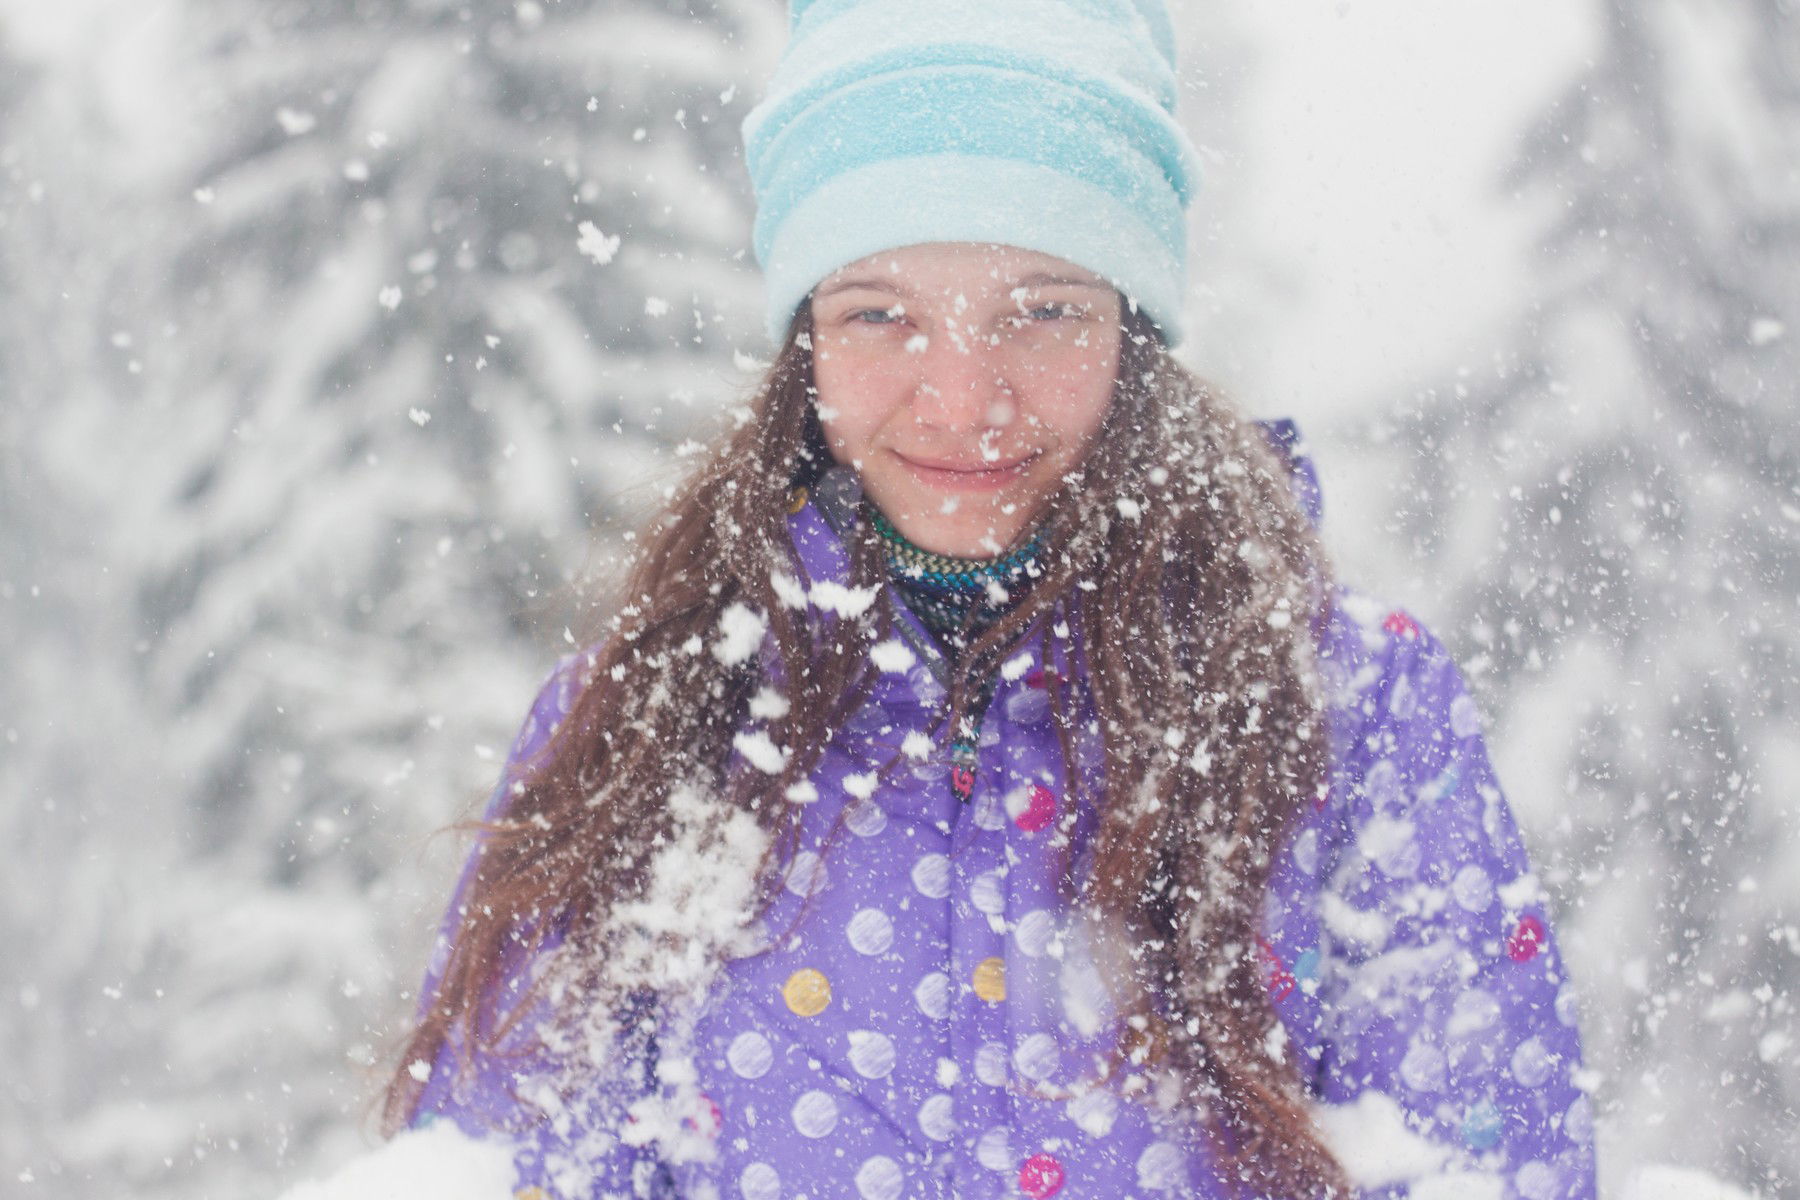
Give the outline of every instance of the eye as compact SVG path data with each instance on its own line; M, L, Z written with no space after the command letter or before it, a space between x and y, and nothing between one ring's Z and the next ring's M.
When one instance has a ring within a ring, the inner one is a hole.
M1037 304L1022 308L1019 313L1008 318L1013 327L1022 327L1027 325L1052 323L1082 317L1087 311L1084 306L1064 301L1051 301Z
M904 306L896 305L885 309L874 308L855 310L847 316L848 323L871 325L890 325L899 323L905 316Z

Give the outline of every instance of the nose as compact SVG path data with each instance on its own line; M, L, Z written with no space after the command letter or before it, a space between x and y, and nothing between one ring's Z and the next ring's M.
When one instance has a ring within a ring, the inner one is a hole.
M996 348L972 331L945 326L932 329L919 349L912 407L916 421L951 433L974 434L1008 423L1012 415L1011 396Z

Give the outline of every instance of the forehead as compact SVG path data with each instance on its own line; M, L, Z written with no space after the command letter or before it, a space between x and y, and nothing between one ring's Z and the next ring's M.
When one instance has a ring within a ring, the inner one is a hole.
M1111 284L1093 272L1059 257L1015 246L987 243L954 242L920 244L877 252L842 267L821 281L814 291L818 297L860 286L924 296L936 293L972 296L990 292L1004 294L1021 287L1064 286L1111 290Z

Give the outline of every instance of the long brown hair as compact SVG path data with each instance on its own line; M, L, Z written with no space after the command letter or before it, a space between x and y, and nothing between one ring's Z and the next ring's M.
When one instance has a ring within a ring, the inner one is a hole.
M1098 720L1104 760L1102 813L1083 898L1090 911L1124 933L1140 1012L1158 1014L1153 1052L1172 1068L1188 1110L1202 1115L1228 1174L1261 1196L1348 1195L1344 1174L1310 1122L1296 1065L1273 1049L1276 1018L1257 951L1263 896L1280 847L1326 784L1328 741L1313 652L1330 574L1280 458L1257 429L1175 361L1145 316L1128 310L1113 402L1081 469L1050 502L1044 574L1006 617L975 639L958 660L944 722L960 722L983 679L1028 631L1067 617L1080 628L1086 707ZM452 1034L466 1052L495 1046L527 1005L499 1011L504 965L539 953L554 929L591 954L610 908L642 894L651 849L672 835L667 800L674 784L703 775L769 833L768 863L792 851L798 834L796 807L781 798L815 766L827 740L867 697L873 676L867 653L894 621L887 589L861 617L818 624L780 602L776 576L799 574L785 527L791 492L831 465L814 407L809 306L803 304L742 425L725 435L646 534L587 684L496 822L486 828L441 980L399 1061L433 1061ZM789 754L778 774L725 780L722 769L759 679L755 666L690 651L738 603L767 618L789 704L765 729ZM885 578L879 547L860 525L849 539L852 586L878 587ZM385 1113L390 1130L410 1120L421 1086L403 1067L388 1086ZM1069 704L1057 698L1058 734L1072 781L1079 781Z

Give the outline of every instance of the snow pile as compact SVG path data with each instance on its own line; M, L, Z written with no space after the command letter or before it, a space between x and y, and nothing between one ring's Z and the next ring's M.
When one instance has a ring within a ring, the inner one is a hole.
M717 962L752 952L757 936L752 927L757 905L760 867L769 842L766 834L749 813L727 807L704 788L690 785L673 789L667 804L675 822L672 839L661 847L649 866L647 891L640 901L615 905L604 942L609 948L605 982L621 996L648 989L664 996L699 999L707 994Z
M1702 1171L1662 1165L1642 1167L1633 1175L1619 1200L1756 1200L1756 1195L1721 1181Z
M711 1159L718 1130L717 1109L699 1089L699 1074L693 1059L693 1025L724 961L758 952L766 946L766 932L756 919L768 835L749 813L728 806L711 790L691 784L674 788L667 802L675 827L649 863L646 891L640 900L615 905L601 939L607 953L600 977L600 997L587 1032L586 1058L604 1069L612 1060L617 1046L616 999L649 994L656 995L656 1089L631 1103L623 1136L630 1145L654 1145L660 1158L669 1164Z
M1422 1182L1437 1172L1449 1155L1448 1149L1408 1128L1402 1110L1393 1098L1381 1092L1365 1092L1354 1101L1343 1105L1322 1105L1313 1110L1315 1121L1330 1149L1358 1188L1375 1189L1405 1182L1415 1182L1414 1194L1419 1196ZM1470 1188L1468 1176L1456 1177L1466 1200L1483 1195L1479 1188Z
M472 1139L449 1121L438 1121L423 1129L404 1131L386 1144L351 1161L326 1181L301 1183L283 1194L280 1200L512 1200L514 1173L511 1153L504 1145Z

